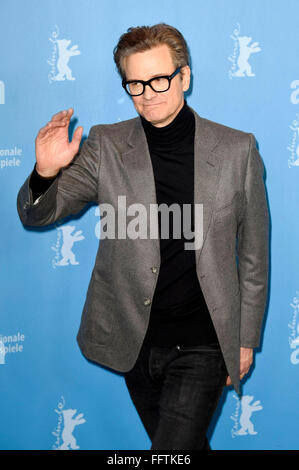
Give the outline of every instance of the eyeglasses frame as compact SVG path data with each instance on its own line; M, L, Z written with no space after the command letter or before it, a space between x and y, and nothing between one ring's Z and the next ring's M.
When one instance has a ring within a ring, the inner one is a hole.
M122 81L122 85L125 90L129 96L139 96L143 94L145 90L145 85L149 85L152 90L157 93L161 93L165 92L169 90L171 84L171 80L179 73L182 67L183 66L179 66L171 75L165 75L154 77L149 80L145 81L141 80L132 80L126 81L124 78ZM169 85L167 89L162 91L157 91L152 87L151 82L157 79L162 79L160 78L164 78L168 79ZM127 89L126 86L130 83L134 83L136 82L140 83L143 85L143 89L142 93L132 95Z

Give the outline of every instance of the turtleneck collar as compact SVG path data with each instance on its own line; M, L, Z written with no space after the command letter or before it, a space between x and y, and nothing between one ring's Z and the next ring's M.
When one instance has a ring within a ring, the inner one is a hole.
M177 146L182 143L183 140L194 135L193 134L195 129L195 118L193 112L188 106L186 100L184 100L184 105L171 123L163 127L157 127L153 125L142 116L140 116L143 127L145 132L149 147L154 148L158 147L163 148Z

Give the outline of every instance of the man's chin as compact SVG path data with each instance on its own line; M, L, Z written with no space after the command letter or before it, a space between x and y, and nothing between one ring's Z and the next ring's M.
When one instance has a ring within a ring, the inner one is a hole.
M158 106L153 106L151 110L151 108L147 109L143 109L142 116L153 125L159 124L163 124L167 119L167 115L164 114L166 113L162 113L161 110L158 110Z

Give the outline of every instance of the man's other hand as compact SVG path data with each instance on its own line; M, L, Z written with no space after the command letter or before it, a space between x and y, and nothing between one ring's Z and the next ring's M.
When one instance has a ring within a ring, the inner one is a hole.
M253 350L254 349L250 348L241 347L240 350L240 379L241 381L244 377L249 371L253 361ZM226 386L232 385L232 383L229 375L226 382Z

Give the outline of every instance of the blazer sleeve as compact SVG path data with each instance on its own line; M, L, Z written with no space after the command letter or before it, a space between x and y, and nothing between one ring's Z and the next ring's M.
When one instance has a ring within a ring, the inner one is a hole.
M242 212L238 227L238 240L237 244L241 307L240 340L240 345L243 347L254 348L259 346L262 323L266 304L268 283L269 219L269 215L265 188L263 179L264 171L263 163L260 155L256 147L256 140L253 134L249 134L250 138L246 174L244 183L244 187Z
M100 163L100 137L99 126L93 126L90 130L88 137L83 143L79 151L75 156L71 163L66 167L62 168L48 189L34 202L32 191L29 185L32 171L20 189L17 198L17 210L20 218L23 224L29 226L43 226L51 224L67 216L76 214L82 210L87 203L92 202L98 202L98 183Z
M36 201L51 185L54 181L56 177L43 177L38 174L36 170L36 163L35 163L29 182L29 186L32 192L32 197L35 204L37 202Z

